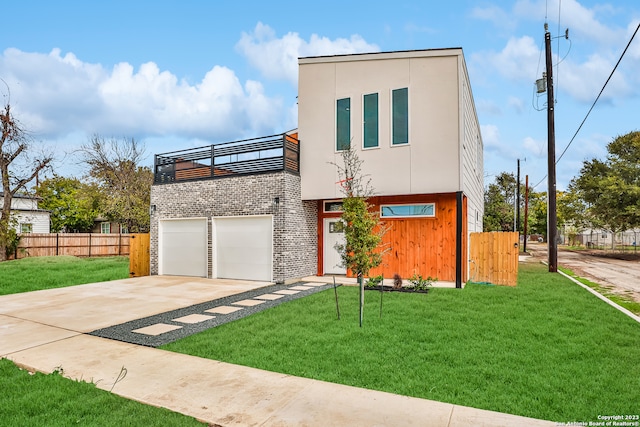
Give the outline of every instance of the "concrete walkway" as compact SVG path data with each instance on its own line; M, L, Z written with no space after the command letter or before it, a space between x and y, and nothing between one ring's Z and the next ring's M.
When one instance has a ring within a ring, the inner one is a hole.
M12 295L0 296L0 355L27 369L48 373L61 369L65 377L95 382L98 387L147 404L164 407L196 418L213 425L230 426L523 426L555 426L556 423L329 383L260 370L87 335L90 331L263 287L267 283L154 276Z

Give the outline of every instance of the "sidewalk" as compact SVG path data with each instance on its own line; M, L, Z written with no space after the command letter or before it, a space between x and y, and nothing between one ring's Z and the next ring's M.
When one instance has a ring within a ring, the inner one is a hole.
M468 426L556 426L554 422L544 421L307 379L195 357L89 335L85 332L266 286L262 283L186 278L168 278L155 276L0 297L0 356L8 358L24 368L49 373L61 368L65 377L94 382L100 388L151 405L164 407L196 418L213 425L228 426Z

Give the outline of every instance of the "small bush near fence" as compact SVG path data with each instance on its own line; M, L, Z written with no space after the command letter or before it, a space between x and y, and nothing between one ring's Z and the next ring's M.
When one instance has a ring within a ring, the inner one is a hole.
M117 256L129 256L129 234L104 234L82 233L34 233L20 235L20 240L14 258L17 259L28 257L67 255L82 257Z

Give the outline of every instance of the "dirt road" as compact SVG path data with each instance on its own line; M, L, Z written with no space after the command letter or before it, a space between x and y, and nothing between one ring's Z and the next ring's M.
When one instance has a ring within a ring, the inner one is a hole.
M558 262L559 266L567 268L571 270L578 275L592 281L602 285L607 288L612 292L628 297L640 303L640 261L635 260L630 261L600 257L564 250L560 248L558 252ZM527 249L533 256L542 260L547 259L547 245L528 242Z

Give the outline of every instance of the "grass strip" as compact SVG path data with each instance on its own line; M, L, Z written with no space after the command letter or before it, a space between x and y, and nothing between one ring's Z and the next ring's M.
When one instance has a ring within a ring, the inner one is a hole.
M70 286L81 284L92 283L121 279L129 277L129 262L128 257L117 256L113 257L104 257L82 258L70 256L54 256L50 257L34 257L8 261L0 263L0 295L10 294Z
M20 369L9 360L1 359L0 364L0 397L0 424L13 427L30 426L66 426L77 425L110 426L201 426L204 425L193 418L161 408L145 405L99 389L92 383L71 380L58 373L49 374L33 373Z
M560 275L548 273L542 265L521 265L518 286L514 288L494 286L467 285L464 290L434 288L427 294L390 293L385 295L383 314L379 319L379 296L377 292L366 292L364 328L358 328L358 290L353 287L339 287L341 320L336 320L334 291L315 294L163 346L167 350L304 377L559 422L594 421L602 414L637 414L640 398L640 325Z
M563 267L559 267L560 270L569 276L575 279L581 283L589 287L605 297L635 314L640 316L640 303L637 302L630 298L611 292L609 288L600 284L596 283L584 278L578 276L571 270Z

